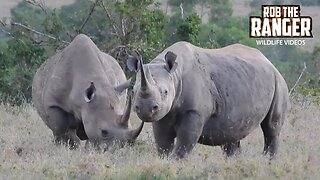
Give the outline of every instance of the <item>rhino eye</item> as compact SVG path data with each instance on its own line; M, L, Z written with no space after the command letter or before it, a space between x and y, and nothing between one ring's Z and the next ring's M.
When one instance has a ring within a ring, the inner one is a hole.
M168 93L168 91L166 90L164 92L166 96Z

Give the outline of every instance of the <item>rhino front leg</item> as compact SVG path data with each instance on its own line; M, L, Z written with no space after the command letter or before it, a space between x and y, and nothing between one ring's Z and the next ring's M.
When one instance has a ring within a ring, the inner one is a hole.
M238 142L233 142L227 143L222 146L222 149L228 158L229 157L235 155L240 154L241 151L240 146L240 141L236 141Z
M190 153L198 141L203 129L204 122L201 117L200 114L194 111L193 111L186 113L181 119L180 125L177 129L177 140L176 144L174 148L174 155L173 153L174 158L179 159L183 158L189 153Z
M173 127L168 127L168 126L165 120L161 120L157 122L154 122L153 125L153 129L157 150L160 156L168 156L172 151L174 144L174 139L176 136Z
M77 149L80 143L80 140L76 134L76 130L74 129L69 129L71 130L67 130L64 134L55 134L54 132L54 137L55 137L54 141L56 145L62 144L66 145L71 149Z
M76 130L70 127L75 123L73 122L68 113L57 107L52 107L48 109L47 114L47 124L49 127L53 132L54 137L54 141L56 145L60 144L64 144L69 146L70 149L75 149L79 146L80 142L80 140L76 134Z

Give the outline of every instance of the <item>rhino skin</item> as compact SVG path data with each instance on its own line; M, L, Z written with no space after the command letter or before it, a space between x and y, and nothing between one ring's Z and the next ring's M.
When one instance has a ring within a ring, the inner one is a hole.
M260 125L264 135L264 153L272 158L277 151L280 131L286 117L287 112L290 106L286 82L279 72L273 65L259 50L238 44L231 45L220 49L205 49L197 47L187 42L177 42L166 49L148 64L143 64L141 56L137 55L130 57L127 61L128 68L137 72L134 88L134 109L141 120L145 122L152 122L155 141L159 154L168 156L173 151L172 157L179 159L190 153L197 142L205 145L220 146L227 156L231 156L240 152L240 141Z
M114 58L100 51L90 38L85 35L80 34L62 51L56 54L44 62L37 71L34 77L32 87L32 99L38 113L47 126L52 130L54 137L54 141L58 144L62 143L68 145L72 149L77 148L81 140L86 140L94 145L107 144L113 143L116 141L122 143L128 142L133 142L142 130L143 122L138 129L129 130L129 118L131 106L130 98L126 105L127 94L126 89L130 84L130 80L127 81L124 73Z

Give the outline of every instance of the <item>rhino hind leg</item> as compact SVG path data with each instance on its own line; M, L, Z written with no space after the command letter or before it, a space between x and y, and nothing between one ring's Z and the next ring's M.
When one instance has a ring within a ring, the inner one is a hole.
M278 148L280 131L282 127L284 120L285 114L285 110L287 107L284 101L278 98L280 96L276 95L273 100L272 104L268 113L264 120L262 121L260 125L262 129L264 137L264 151L263 151L265 155L270 155L271 158L273 158L277 152Z
M73 118L70 118L70 115L64 111L60 108L56 107L50 107L47 112L47 123L48 127L52 130L54 137L54 141L56 145L63 144L69 146L70 149L75 149L79 146L80 142L80 140L76 134L76 129L72 126L74 126Z
M267 118L261 123L261 127L264 135L264 149L263 151L265 155L267 155L269 154L271 158L275 155L278 149L279 133L281 127L274 126L272 122L268 122L272 119L275 120L275 119L271 117L272 118Z
M236 141L238 142L233 142L227 143L221 146L221 147L223 151L226 155L228 157L240 154L241 150L240 145L240 141Z

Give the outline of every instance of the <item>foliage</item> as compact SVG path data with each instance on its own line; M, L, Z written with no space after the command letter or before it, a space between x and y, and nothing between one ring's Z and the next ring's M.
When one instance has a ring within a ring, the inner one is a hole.
M314 48L311 59L311 65L309 65L310 69L304 79L304 82L297 87L297 92L298 92L306 96L311 96L316 98L314 99L316 103L320 104L320 44L317 44Z
M315 6L320 5L320 0L251 0L249 3L250 6L254 8L259 7L262 5L270 4L279 5L283 4L296 5L311 6Z
M227 20L232 17L232 6L230 2L230 0L213 0L212 2L211 9L211 13L210 22L224 26L223 25L229 24Z
M30 99L31 95L31 87L33 75L36 70L40 65L45 55L44 49L33 44L31 40L27 38L19 31L15 31L13 36L7 43L7 47L1 49L0 54L0 85L0 94L1 98L9 102L13 103L20 104L26 100Z
M13 21L25 26L14 25L0 28L10 33L0 33L1 70L0 83L0 101L6 99L3 97L16 97L17 103L24 99L30 99L30 84L37 67L48 57L65 47L78 33L85 33L94 41L101 50L108 53L117 59L121 67L126 71L126 58L135 51L141 52L144 62L148 62L166 47L178 41L187 41L205 48L217 48L236 43L239 43L260 49L266 57L272 61L284 76L291 88L301 72L301 63L306 62L310 74L316 74L311 78L316 78L319 74L320 62L319 58L320 46L316 47L312 54L294 46L257 46L254 39L250 39L248 35L248 17L232 17L232 1L212 0L168 0L173 13L167 16L160 8L159 4L152 0L125 0L121 1L111 0L77 0L72 4L64 6L60 9L51 9L46 7L34 0L20 2L11 12ZM196 7L202 7L209 8L209 23L203 23L195 11ZM260 5L261 1L250 1L252 6ZM40 33L31 32L30 29L35 30ZM43 32L45 35L38 34ZM183 8L183 17L181 13Z
M305 6L309 6L320 5L320 0L302 0L304 1L298 0L292 0L292 3L295 4L300 4Z
M11 34L11 40L7 42L1 42L1 59L6 59L1 62L0 91L1 95L0 100L7 101L6 97L15 97L14 102L19 103L24 99L29 100L31 97L31 84L33 76L36 70L45 59L63 48L67 45L66 41L70 42L78 33L84 33L91 37L102 51L108 52L116 58L124 70L126 67L125 62L128 56L136 50L140 51L147 61L164 48L164 29L167 18L162 11L159 10L158 4L151 0L139 0L135 1L129 0L122 1L100 0L93 1L81 0L77 0L72 4L61 8L60 10L48 8L34 1L24 1L18 4L12 11L12 21L22 25L23 27L15 25L9 28L5 27ZM30 29L37 31L38 33L31 32Z
M41 23L43 22L46 17L46 12L45 12L40 8L35 6L31 4L26 1L21 1L23 2L18 3L18 5L12 9L11 10L11 15L12 21L16 22L20 22L20 23L29 25L29 26L34 28L40 31L42 31L45 29L44 28Z
M198 37L200 30L201 19L200 18L194 11L192 14L188 16L185 20L182 21L177 30L177 35L179 39L179 40L186 41L196 44L198 41Z
M182 6L182 7L184 11L184 12L189 13L187 12L192 12L192 11L194 7L197 3L199 1L195 0L169 0L168 3L169 1L169 5L170 5L176 9L177 11L178 9L178 7L181 6ZM179 10L180 12L180 9Z

